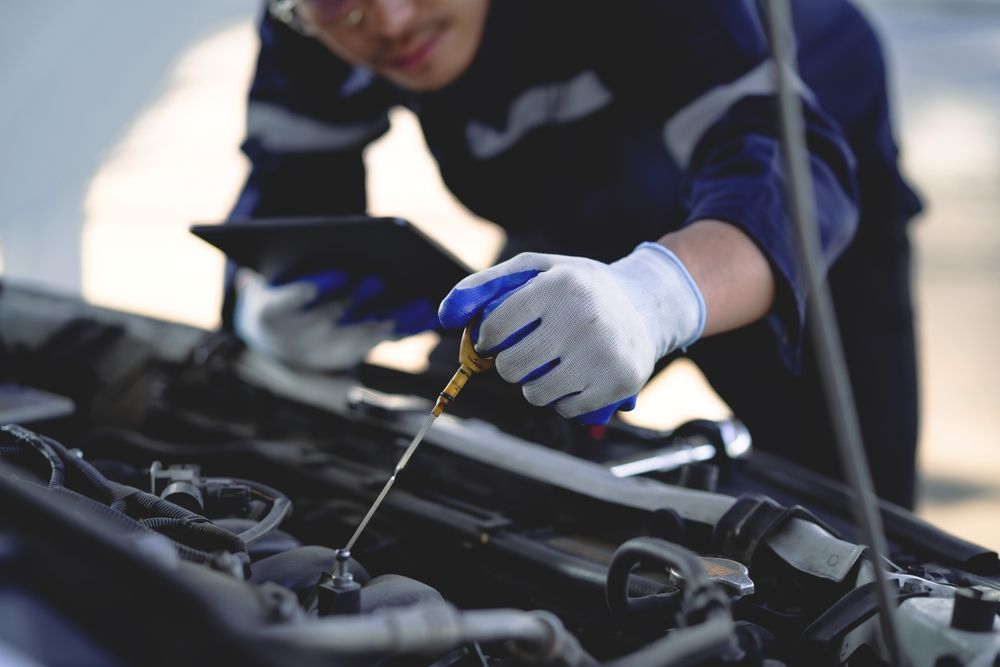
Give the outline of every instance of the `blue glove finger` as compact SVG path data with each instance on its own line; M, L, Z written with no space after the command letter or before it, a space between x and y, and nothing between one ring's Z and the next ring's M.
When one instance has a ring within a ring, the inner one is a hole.
M385 315L384 319L392 319L395 323L393 331L396 335L403 336L413 335L424 331L436 329L438 325L438 321L435 310L430 300L426 299L416 299L396 308L389 310Z
M337 270L328 270L300 276L281 276L271 283L274 286L280 286L295 282L304 282L314 285L317 291L313 298L302 306L302 311L308 311L322 304L343 293L346 289L351 279L347 273Z
M369 276L360 277L357 284L351 292L351 300L354 305L361 305L367 303L385 292L387 286L385 280L376 276Z
M364 306L385 292L387 286L384 280L376 276L362 276L350 291L350 306L338 320L336 324L351 324L374 320L381 319L375 312L365 310Z
M615 403L584 414L578 415L576 419L581 423L587 425L602 425L607 424L613 414L618 410L629 411L635 408L637 399L637 395L633 395Z
M390 321L394 322L393 333L398 336L409 336L425 331L438 329L439 324L436 312L431 301L425 297L405 302L401 305L394 301L390 303L371 303L374 299L357 303L352 303L351 309L338 320L338 324L354 324L367 322Z
M485 308L495 301L491 309L496 307L511 293L539 274L540 270L528 270L504 275L474 287L462 289L456 288L452 289L442 302L438 312L440 323L447 329L459 329L465 326L478 315L482 314Z

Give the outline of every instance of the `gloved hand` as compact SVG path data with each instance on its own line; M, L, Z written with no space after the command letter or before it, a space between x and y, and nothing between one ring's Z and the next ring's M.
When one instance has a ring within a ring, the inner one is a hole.
M385 291L384 282L374 276L354 280L344 272L330 271L300 277L290 282L271 285L260 274L242 268L237 274L235 286L237 292L234 314L235 332L251 349L303 368L328 371L344 370L360 363L371 349L380 342L396 339L438 327L433 306L428 299L417 299L389 308L370 307L373 300Z
M635 396L649 378L658 359L679 347L686 347L698 339L704 327L706 311L701 292L679 259L659 243L642 243L627 257L610 264L577 257L527 253L463 279L446 297L439 308L439 317L445 328L460 328L480 316L475 338L478 352L496 356L496 369L505 381L522 384L525 398L534 405L553 405L563 417L577 417L585 424L604 424L617 409L631 410L635 405Z

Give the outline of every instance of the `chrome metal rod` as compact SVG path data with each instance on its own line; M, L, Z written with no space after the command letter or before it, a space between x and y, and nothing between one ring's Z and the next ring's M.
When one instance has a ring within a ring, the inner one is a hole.
M430 413L423 424L403 454L390 477L345 547L348 551L352 549L355 543L390 490L399 474L403 470L435 420L437 415Z

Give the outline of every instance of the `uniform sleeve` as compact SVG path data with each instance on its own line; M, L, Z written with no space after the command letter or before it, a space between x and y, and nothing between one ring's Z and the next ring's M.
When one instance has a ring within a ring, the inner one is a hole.
M684 175L684 226L703 219L717 219L736 225L756 243L771 264L777 283L776 303L767 318L784 361L792 368L798 367L807 294L805 277L795 258L794 230L786 209L786 173L781 150L773 65L769 59L761 18L752 0L702 0L698 2L646 2L643 9L650 14L637 23L646 34L632 34L629 45L620 50L608 77L616 79L620 94L637 95L662 123L662 137L668 151ZM854 156L839 128L817 105L813 93L799 79L798 88L803 105L825 272L849 243L855 231L858 219Z
M350 66L313 39L297 33L264 12L260 25L260 49L248 99L246 137L241 149L251 161L251 172L230 217L234 220L261 217L358 213L365 211L365 172L361 155L365 146L388 130L388 109L397 102L394 90L363 69Z

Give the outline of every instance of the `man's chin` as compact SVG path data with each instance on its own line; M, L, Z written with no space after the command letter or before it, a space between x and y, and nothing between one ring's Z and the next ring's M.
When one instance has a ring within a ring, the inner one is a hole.
M386 69L379 72L384 78L405 89L417 92L431 92L445 87L459 77L460 71L450 72L445 68L436 66L432 63L417 71L407 72L391 69Z

